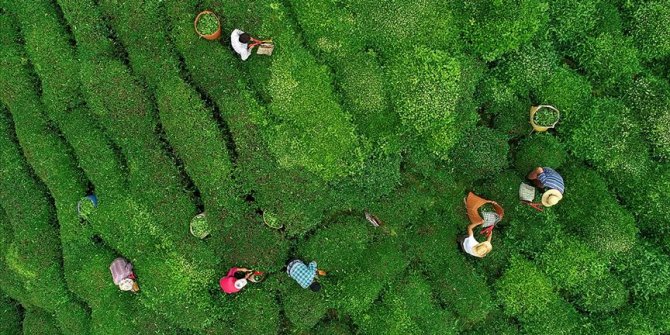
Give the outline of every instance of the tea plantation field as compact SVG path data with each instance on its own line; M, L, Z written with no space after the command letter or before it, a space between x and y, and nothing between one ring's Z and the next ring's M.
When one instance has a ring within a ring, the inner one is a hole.
M670 334L670 136L670 0L47 0L0 0L0 334L556 334ZM469 224L462 198L470 191L502 204L506 215L493 231L493 251L482 260L463 253L456 242ZM551 166L563 175L567 191L559 204L539 212L519 201L519 185L536 166ZM235 27L275 43L272 56L253 55L244 63L230 50L229 35ZM293 257L316 262L328 274L320 279L323 289L317 293L302 288L282 270ZM233 265L267 272L267 279L230 296L222 293L218 281ZM119 256L132 261L141 291L122 292L113 283L108 265ZM534 132L529 122L529 108L548 104L560 110L560 122L547 132ZM222 37L214 42L199 37L194 30L195 15L208 8L221 19ZM210 235L201 241L188 231L192 217L204 212ZM98 205L84 221L77 213L78 201L89 194L97 195ZM363 217L366 209L385 223L375 228ZM272 229L263 220L284 226Z

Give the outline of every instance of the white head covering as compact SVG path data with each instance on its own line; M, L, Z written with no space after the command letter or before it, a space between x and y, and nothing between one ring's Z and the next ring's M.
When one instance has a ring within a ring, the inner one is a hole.
M119 285L120 290L124 291L128 291L132 290L134 282L132 279L128 278L127 278L120 281L118 287Z
M246 286L247 284L247 280L245 279L239 279L235 281L234 285L236 289L240 290Z

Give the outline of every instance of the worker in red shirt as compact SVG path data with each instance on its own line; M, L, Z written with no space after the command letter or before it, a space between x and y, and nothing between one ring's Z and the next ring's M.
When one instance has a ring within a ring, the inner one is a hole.
M226 276L220 279L220 286L223 291L228 294L232 294L238 292L247 285L254 272L246 268L233 267L229 271Z

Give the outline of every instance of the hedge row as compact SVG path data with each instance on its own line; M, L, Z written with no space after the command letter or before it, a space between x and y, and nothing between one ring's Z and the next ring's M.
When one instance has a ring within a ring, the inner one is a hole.
M211 211L210 216L218 221L225 216L219 212L234 205L230 175L232 167L223 137L212 115L212 111L204 105L197 92L178 75L179 64L166 39L164 27L158 16L150 14L162 12L158 3L140 5L128 3L118 3L114 1L101 2L102 10L112 18L111 22L128 52L133 69L148 83L151 94L155 95L161 124L171 145L184 164L186 171L202 194L206 207Z
M244 73L237 69L238 60L225 48L217 43L200 40L193 42L194 33L191 27L193 15L199 8L192 2L173 2L165 7L173 27L173 39L188 68L194 83L211 97L218 108L230 131L238 154L236 159L235 180L240 189L240 193L254 195L253 204L276 216L285 227L289 235L303 234L321 221L324 216L324 212L336 206L320 193L327 188L327 184L314 175L302 169L284 169L278 166L263 135L262 126L265 110L255 99L253 94L245 86ZM225 242L227 246L250 250L243 254L254 255L259 265L267 264L277 268L282 267L284 259L266 258L265 256L281 255L286 249L271 247L279 244L278 236L253 224L237 225L230 228L232 236L240 236L252 232L256 239L235 239ZM258 246L269 246L265 252L254 252ZM212 4L212 9L218 13L223 12L216 4ZM274 241L270 243L261 243L261 241ZM224 19L224 29L228 22Z
M20 281L28 294L27 298L36 306L46 309L56 314L60 329L66 334L80 334L88 332L89 322L86 310L68 291L65 284L61 262L62 255L58 232L52 224L54 213L43 187L32 178L29 168L25 162L16 143L11 128L11 123L5 112L0 117L0 150L1 172L0 186L4 191L0 193L0 203L12 227L13 239L4 254L8 268L17 274Z
M124 188L126 179L122 166L126 164L119 160L112 145L91 116L81 96L81 85L77 75L78 67L73 48L69 45L67 33L58 20L54 6L50 2L38 1L33 3L13 3L10 7L21 23L22 32L26 45L26 52L30 57L36 73L40 80L42 93L41 98L50 119L55 123L66 138L76 154L79 162L88 176L97 186L117 190Z
M316 59L303 47L296 29L285 19L288 14L284 5L266 0L255 2L247 6L261 22L250 21L247 10L242 6L223 2L220 8L232 25L260 37L272 39L278 47L271 58L253 57L244 64L252 83L269 103L263 126L263 134L266 138L271 151L281 166L287 168L303 168L327 180L332 180L356 172L361 166L365 153L349 113L342 109L334 93L328 69L316 63ZM322 127L325 123L329 127Z
M156 253L160 255L166 253L175 256L175 242L162 233L162 229L151 223L153 219L141 207L136 207L136 201L125 197L120 191L117 199L110 195L106 200L109 207L101 206L99 214L93 216L94 227L102 232L104 238L126 255L144 254L141 250L146 250L146 254ZM202 245L188 244L181 242L177 246L183 253L191 255L192 259L198 259L198 263L204 266L198 276L192 274L186 275L185 272L189 271L188 267L182 266L176 267L180 263L188 264L188 261L181 256L166 260L162 260L157 263L148 262L148 268L158 271L161 267L174 268L170 275L159 280L166 280L171 285L177 285L176 277L187 278L186 284L201 285L205 286L214 281L210 278L205 278L213 275L211 268L216 259ZM156 299L161 304L179 307L179 302L200 304L181 297L175 300L160 294L159 296L149 296L146 303L154 307ZM185 296L192 296L192 299L207 302L209 298L205 290L190 291ZM192 318L199 327L209 322L202 320L211 316L203 314L201 319ZM128 222L130 225L118 226L117 222ZM121 232L125 229L133 231L132 234ZM161 281L154 287L165 286ZM155 311L164 311L160 308L154 308ZM148 243L152 238L155 244ZM206 265L201 262L211 262ZM186 218L183 222L188 222ZM182 291L187 288L183 287Z
M63 0L58 2L69 25L80 28L73 30L80 62L80 76L87 104L110 136L120 148L128 163L129 169L129 189L148 204L158 217L181 223L168 225L169 231L179 239L184 239L189 235L183 224L184 220L188 220L185 214L194 213L191 201L185 192L179 171L174 161L165 151L164 146L159 139L158 128L155 115L155 108L141 82L131 75L130 71L116 55L118 46L107 37L110 33L103 20L99 9L93 2L81 0Z
M0 294L0 319L4 321L0 325L0 333L8 335L20 335L21 325L22 321L20 313L19 305L3 294Z

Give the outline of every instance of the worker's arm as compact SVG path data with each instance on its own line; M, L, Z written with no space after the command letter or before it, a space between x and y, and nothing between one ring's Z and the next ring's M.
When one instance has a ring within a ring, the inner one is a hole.
M472 224L468 225L467 230L468 236L472 236L474 235L473 230L476 226L480 225L482 223L470 223Z
M530 172L527 177L531 180L536 180L539 174L543 173L543 171L542 167L537 167L537 168Z

